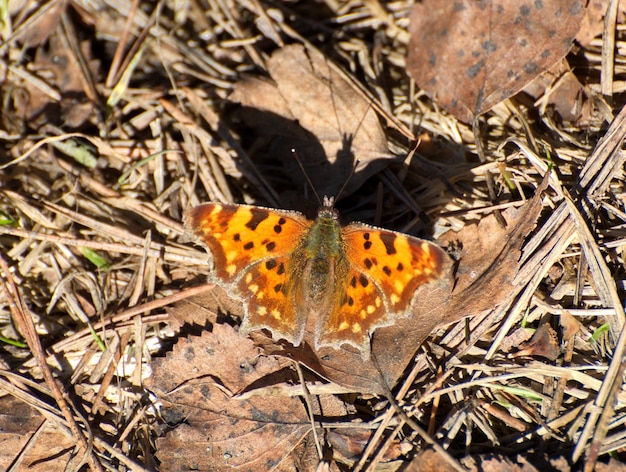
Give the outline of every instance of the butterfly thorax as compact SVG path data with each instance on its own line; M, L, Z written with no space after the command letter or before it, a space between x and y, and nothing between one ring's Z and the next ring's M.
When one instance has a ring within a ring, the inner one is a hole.
M349 267L346 257L344 242L335 210L325 206L320 211L317 218L314 222L294 255L295 265L293 269L297 287L295 291L295 298L296 306L302 310L323 313L329 310L334 300L332 295L336 293L337 288L342 285Z

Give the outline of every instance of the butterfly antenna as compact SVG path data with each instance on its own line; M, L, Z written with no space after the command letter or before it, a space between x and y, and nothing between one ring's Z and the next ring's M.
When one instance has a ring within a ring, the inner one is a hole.
M340 196L343 192L347 186L347 185L354 174L358 165L359 165L360 161L360 160L357 159L350 173L344 183L335 197L335 201L338 201Z
M295 159L303 173L318 202L320 206L322 205L322 201L306 171L304 167L300 158L299 157L296 149L292 148L291 150L293 154Z

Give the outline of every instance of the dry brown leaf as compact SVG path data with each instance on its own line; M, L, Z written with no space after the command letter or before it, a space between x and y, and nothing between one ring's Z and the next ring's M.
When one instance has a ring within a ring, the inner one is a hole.
M513 295L513 279L520 269L519 260L523 242L534 228L541 209L541 195L548 181L544 180L543 184L538 188L534 197L521 207L508 209L501 214L506 222L506 228L502 226L494 214L481 219L479 225L468 225L458 234L446 234L441 240L462 246L456 274L456 284L447 311L446 318L452 320L494 309Z
M267 62L268 71L273 81L257 78L251 78L237 83L229 99L242 105L241 114L247 125L254 129L259 140L254 157L256 162L279 163L283 168L283 174L298 182L306 182L302 172L294 157L294 149L317 193L321 195L335 196L348 180L347 186L341 196L346 196L361 186L366 179L382 169L392 157L387 148L385 134L376 114L369 103L357 93L349 83L331 67L329 60L317 51L308 49L300 45L291 45L276 51ZM353 176L349 177L357 158L359 163Z
M260 356L260 352L249 339L243 338L229 325L219 324L214 326L213 332L204 332L201 336L181 339L166 357L155 361L150 385L163 403L163 416L172 429L157 442L157 456L162 461L161 471L186 470L234 470L241 471L278 470L293 470L291 454L311 428L302 403L298 398L253 397L245 400L232 399L235 393L272 375L278 375L291 364L289 360L267 356Z
M582 47L587 48L591 46L591 43L594 38L600 38L603 32L604 26L604 18L609 4L609 0L590 0L587 5L586 12L580 30L576 36L576 40ZM618 11L618 17L623 16L626 11L626 1L622 0L619 0Z
M531 338L533 334L531 330L526 328L519 327L505 337L502 341L499 348L500 352L507 353L517 350L519 346L523 343L527 341Z
M16 115L29 122L30 127L51 123L57 125L63 124L69 128L77 128L94 116L95 105L87 99L84 92L83 73L71 56L59 34L55 34L48 38L47 48L37 48L34 62L38 66L32 72L37 76L44 78L47 85L53 89L61 97L61 101L57 103L51 102L50 96L38 86L31 81L24 81L24 94L14 94L12 100ZM87 64L95 76L99 67L99 60L89 60ZM90 59L89 42L85 41L82 44L83 56Z
M540 324L530 341L521 345L519 351L514 353L512 357L531 356L539 356L553 361L557 359L560 354L560 348L556 331L546 322Z
M0 443L2 447L0 454L0 470L7 470L27 443L46 419L37 410L10 396L0 397ZM75 443L64 434L49 424L26 451L17 470L26 470L36 472L47 472L53 470L65 470L73 454Z
M462 121L469 122L498 103L516 93L537 76L551 67L567 54L580 27L585 8L584 2L577 0L556 0L549 2L534 2L526 0L493 0L446 2L426 0L415 6L411 14L410 39L407 63L409 72L421 88L436 98L438 104Z
M559 316L559 322L562 328L563 336L563 341L566 342L571 341L574 337L580 331L581 327L581 323L572 315L569 312L565 311Z
M549 70L537 77L530 83L524 87L523 91L535 100L541 97L540 105L553 111L562 122L571 123L579 127L588 127L592 122L596 121L593 114L595 110L592 102L587 95L587 91L571 70L567 61L563 59Z
M351 467L360 459L373 434L373 430L368 430L352 428L343 428L335 430L328 431L327 438L329 444L333 450L334 457L338 462ZM394 439L380 459L379 465L376 470L385 470L384 464L393 462L401 459L403 455L403 445L399 440ZM408 449L413 448L409 444Z
M60 23L61 15L65 12L68 2L62 1L57 2L14 2L17 4L21 3L22 10L21 15L31 15L30 17L24 16L32 22L18 33L16 40L23 45L24 49L40 46L51 36L56 32ZM25 11L34 7L39 10Z
M442 456L432 449L426 449L417 454L406 467L405 472L428 472L432 471L445 472L452 472L457 470L449 464Z
M595 472L626 472L626 464L618 459L612 457L607 464L603 463L596 463L594 468Z
M539 470L524 457L520 456L514 458L510 458L506 456L493 454L480 456L477 461L479 465L477 469L483 472L538 472ZM544 467L548 465L546 461L542 461Z
M207 291L199 295L185 299L167 308L172 329L178 331L183 324L205 326L212 325L217 322L218 315L228 313L240 318L243 314L243 308L241 303L231 298L221 287L215 285L211 288L207 288Z

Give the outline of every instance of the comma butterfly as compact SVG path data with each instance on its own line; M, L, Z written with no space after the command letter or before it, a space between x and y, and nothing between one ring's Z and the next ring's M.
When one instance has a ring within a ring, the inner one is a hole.
M214 261L214 280L244 302L245 313L241 328L243 334L256 330L267 328L275 339L284 339L296 346L301 344L307 326L312 326L315 349L326 346L338 348L343 344L353 345L367 358L370 353L370 336L377 328L391 325L397 317L406 316L411 312L417 288L444 276L450 260L445 251L433 243L403 234L358 223L352 223L342 227L332 198L326 197L315 221L308 220L301 213L253 206L212 203L201 205L188 211L185 218L186 228L208 246Z

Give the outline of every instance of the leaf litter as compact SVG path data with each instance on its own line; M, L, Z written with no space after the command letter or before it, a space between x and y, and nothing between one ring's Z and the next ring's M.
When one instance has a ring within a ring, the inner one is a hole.
M26 452L1 456L3 470L38 460L52 470L70 467L98 470L250 469L314 470L322 458L332 470L415 470L426 457L440 468L495 469L616 470L623 453L623 303L624 137L622 41L623 11L598 0L575 14L575 21L554 21L554 41L543 39L551 59L518 82L499 79L496 70L520 70L521 53L504 57L478 82L463 82L462 64L453 60L439 76L463 103L460 120L480 119L483 132L476 144L474 130L456 118L446 94L409 81L405 56L417 39L409 31L410 3L328 2L314 11L307 1L275 6L261 2L186 4L178 11L147 4L117 5L77 1L59 4L13 3L3 27L3 81L1 210L9 224L2 226L0 334L3 338L0 388L6 398L28 406L18 427L10 416L0 418L5 434L29 438ZM338 205L343 216L422 236L433 234L456 256L454 279L418 295L424 306L394 326L376 331L372 340L377 367L342 349L319 353L277 344L261 332L244 339L236 331L241 310L222 292L205 284L208 256L186 240L180 223L183 211L210 198L302 209L316 205L289 148L294 146L319 193L337 193L357 159L361 161ZM437 22L440 32L448 20L448 44L466 45L459 32L479 32L482 21L465 31L450 14ZM516 36L501 23L492 24L490 39L502 52ZM75 449L51 449L47 431L58 431ZM430 62L411 56L409 70L433 74ZM436 18L432 8L421 14L419 21ZM112 93L119 97L116 106L104 108ZM574 49L566 53L585 15ZM541 68L550 72L528 85ZM31 427L45 421L45 435ZM477 160L479 143L488 159Z

